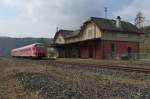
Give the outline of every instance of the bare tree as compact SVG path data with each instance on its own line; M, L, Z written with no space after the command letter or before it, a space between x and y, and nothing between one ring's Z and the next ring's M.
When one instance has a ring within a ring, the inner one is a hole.
M138 12L135 19L135 24L138 28L142 28L144 26L145 18L142 12Z

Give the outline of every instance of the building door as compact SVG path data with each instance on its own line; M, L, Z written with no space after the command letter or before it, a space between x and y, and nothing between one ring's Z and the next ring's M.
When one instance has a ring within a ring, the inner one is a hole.
M81 58L81 50L79 46L78 53L78 58Z
M112 43L111 48L111 58L114 58L116 55L116 44L114 43Z
M130 48L129 46L127 50L128 56L130 58L131 58L132 50L131 46Z
M89 46L88 50L89 48L88 52L89 50L89 58L93 58L93 47L91 46Z

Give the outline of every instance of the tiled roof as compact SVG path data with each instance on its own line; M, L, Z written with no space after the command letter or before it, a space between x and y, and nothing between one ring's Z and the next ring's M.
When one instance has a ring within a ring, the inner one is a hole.
M120 27L119 29L116 25L116 20L114 20L102 18L91 17L90 20L86 21L85 24L92 21L98 26L100 30L113 31L119 32L123 32L138 33L142 33L144 32L140 29L139 29L134 25L130 23L125 21L121 21L120 26ZM74 37L79 35L80 31L80 30L75 31L71 30L59 30L59 34L60 33L62 34L64 38L69 38Z
M64 38L68 38L78 36L78 35L80 32L80 30L76 30L76 31L70 33L70 35L68 35Z
M72 34L72 32L75 32L71 30L59 30L59 31L62 35L63 36L65 37Z
M102 30L116 31L125 32L137 33L141 33L143 32L134 25L128 22L122 21L121 22L120 26L121 24L120 28L116 27L116 20L107 19L101 18L91 17L91 20Z

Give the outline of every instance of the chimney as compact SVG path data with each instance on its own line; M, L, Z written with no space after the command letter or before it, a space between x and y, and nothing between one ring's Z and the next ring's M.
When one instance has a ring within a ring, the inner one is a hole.
M119 28L121 27L121 17L119 16L117 16L116 23L116 27Z

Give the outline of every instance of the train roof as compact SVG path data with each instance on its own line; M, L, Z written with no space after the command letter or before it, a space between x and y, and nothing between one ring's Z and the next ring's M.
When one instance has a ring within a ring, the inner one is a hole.
M35 43L28 45L17 48L11 50L13 51L20 50L22 49L29 48L33 47L38 44L43 44L41 43Z

